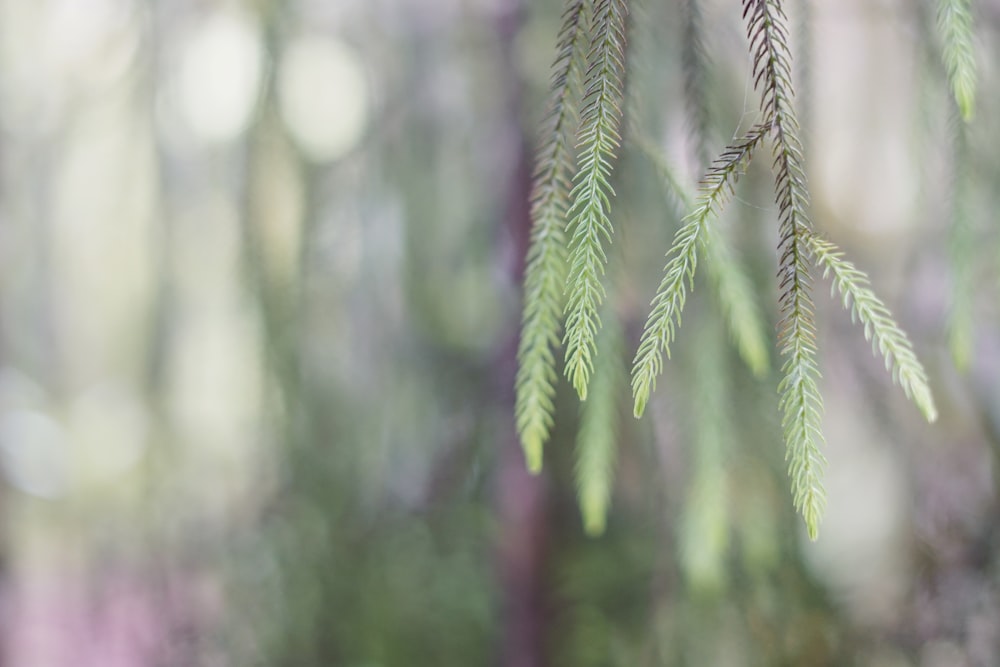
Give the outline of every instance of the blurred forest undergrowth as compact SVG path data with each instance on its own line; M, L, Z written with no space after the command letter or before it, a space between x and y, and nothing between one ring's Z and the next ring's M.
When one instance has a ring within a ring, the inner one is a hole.
M1000 7L994 0L784 2L811 222L862 268L923 361L940 417L931 427L920 419L817 269L814 296L828 502L820 541L811 543L790 501L778 410L778 206L767 148L750 163L716 224L744 266L746 284L759 306L770 370L748 367L719 308L710 274L699 272L644 419L634 421L627 374L669 248L708 161L763 120L742 12L720 0L629 3L623 119L644 141L620 152L608 177L615 234L609 254L601 332L587 412L565 382L551 395L556 415L540 476L527 471L514 417L522 280L530 236L533 165L563 8L556 0L286 0L0 0L0 463L4 535L0 548L0 665L504 665L844 665L946 667L1000 663L996 457L1000 447L1000 315L996 307L1000 242L992 216L1000 201L998 39ZM581 527L575 448L584 440L615 445L614 476L588 493L610 511ZM957 87L939 9L971 7L976 93Z

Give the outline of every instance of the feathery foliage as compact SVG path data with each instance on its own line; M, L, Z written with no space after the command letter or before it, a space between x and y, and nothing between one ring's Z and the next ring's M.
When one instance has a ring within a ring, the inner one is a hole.
M971 121L974 115L977 80L977 72L974 43L974 26L972 8L972 0L939 0L938 11L938 27L942 43L942 55L948 74L954 98L965 121Z
M553 421L555 386L558 378L554 350L559 344L567 259L565 225L574 160L570 140L575 131L588 28L588 1L570 0L564 15L557 47L558 53L554 66L550 104L543 144L538 155L532 195L532 234L526 263L522 331L518 353L519 365L516 381L516 422L529 470L537 473L542 468L542 449L549 436Z
M704 316L714 317L714 313L699 313L692 378L693 399L692 403L693 429L689 454L691 462L692 480L687 492L678 537L681 567L687 581L696 590L714 592L723 586L729 531L727 452L728 446L734 439L728 415L730 404L723 341L718 323Z
M797 71L799 105L798 118L800 125L804 130L804 134L808 137L812 128L813 108L813 95L812 80L813 76L812 51L814 47L813 6L814 0L799 0L797 4L796 46L795 63Z
M700 0L685 0L683 5L684 17L684 25L681 60L684 79L684 91L689 123L691 124L694 149L699 171L707 167L709 162L708 143L709 129L711 118L705 88L705 77L708 61L703 38L703 24Z
M579 142L579 168L571 195L570 219L567 229L570 234L569 256L568 297L566 308L566 374L582 400L586 399L589 380L593 369L597 330L600 325L598 309L605 295L602 279L607 258L603 245L611 240L612 226L609 216L610 198L614 194L609 181L613 161L620 144L619 128L622 114L625 36L624 31L627 8L626 0L599 0L595 5L592 44L587 59L587 70Z
M649 80L650 76L649 66L650 54L656 50L656 44L660 36L657 23L650 14L648 0L628 0L628 15L626 24L627 44L627 52L626 56L628 72L624 80L624 89L623 132L627 143L634 137L642 136L645 123L649 121L647 104L650 102L646 95L646 90L642 83Z
M604 533L613 484L616 454L616 435L619 419L619 392L625 385L622 363L624 346L624 336L616 315L610 308L605 308L602 327L598 337L598 355L591 387L591 399L582 404L580 425L576 442L575 480L585 532L593 537Z
M907 337L871 289L867 276L847 261L837 247L812 231L799 120L795 111L787 19L782 0L741 0L751 57L754 88L759 91L762 119L709 166L694 201L657 149L644 140L634 113L629 119L636 146L657 168L666 194L683 218L666 255L667 261L632 364L631 383L635 417L642 415L673 343L702 252L713 293L742 359L758 377L770 367L765 334L752 283L711 221L727 203L735 185L763 140L771 139L775 200L778 210L779 353L783 358L778 389L787 464L795 509L803 516L810 538L815 540L826 500L821 478L825 467L811 271L814 261L824 270L894 378L929 421L937 416L926 375ZM614 469L615 389L623 336L619 321L602 323L606 246L612 239L610 177L621 145L622 105L636 106L634 91L624 100L627 0L568 0L559 39L547 133L539 158L533 197L533 229L525 281L525 303L517 382L517 423L529 468L537 473L542 463L542 448L552 428L560 315L565 316L565 373L582 401L596 397L584 406L577 446L576 483L586 532L599 535L604 529ZM970 118L974 100L975 70L969 0L941 0L939 17L948 68L963 117ZM685 91L698 161L705 161L709 120L703 81L706 65L699 0L684 0L685 31L682 52ZM725 506L718 504L724 484L721 456L722 425L715 423L705 433L706 448L691 499L713 497L712 524L725 525ZM577 124L576 173L569 140ZM804 20L808 23L808 0L803 0ZM604 319L615 320L610 309L604 310ZM701 396L701 407L714 404Z
M724 575L729 538L729 529L727 476L723 461L718 459L718 453L698 451L695 464L696 468L686 498L678 536L681 568L688 584L699 591L714 592L723 586L725 579Z
M694 208L694 202L686 187L681 183L681 179L666 159L661 150L645 137L637 136L632 139L635 146L654 168L659 179L659 183L662 187L663 193L677 216L682 219Z
M676 234L670 249L663 279L652 302L652 310L647 320L633 365L632 376L632 388L635 417L641 417L662 367L664 352L669 358L670 350L685 302L688 286L692 287L697 261L697 248L709 219L716 214L731 193L734 184L744 169L753 151L769 132L769 125L756 125L739 142L727 148L709 170L702 181L701 194L695 207Z
M704 251L706 258L705 264L708 276L733 341L741 358L753 374L758 378L766 375L770 367L767 337L762 316L758 308L753 286L749 277L735 258L728 244L719 231L711 225L707 225L704 231Z
M884 358L886 366L909 399L913 401L930 423L936 420L937 412L928 383L926 373L916 356L905 332L899 328L888 309L872 290L867 276L843 257L843 252L833 243L814 234L808 237L810 249L826 275L832 274L834 287L841 295L844 307L851 310L852 316L863 324L865 337Z
M767 373L770 364L766 331L750 279L732 253L721 233L711 225L706 225L704 232L704 250L706 257L706 267L715 297L726 320L731 336L741 357L755 376L760 377ZM683 216L694 207L693 201L681 184L679 178L658 150L647 141L639 140L638 147L656 169L668 199L675 208L679 216Z
M779 348L785 357L779 389L783 428L795 507L803 514L811 539L817 538L819 520L826 505L821 479L825 461L820 451L822 402L818 387L819 372L816 360L815 332L807 240L811 226L807 216L808 201L797 122L793 106L794 93L791 81L791 57L788 43L787 20L780 0L743 0L744 16L747 20L755 86L761 90L761 106L773 129L776 203L779 209L779 265L780 307L783 317L779 330Z
M947 324L948 344L954 364L960 372L968 370L973 352L973 299L976 289L976 236L970 208L970 176L967 165L969 148L967 126L955 117L952 128L953 153L951 207L948 246L951 270L951 296Z

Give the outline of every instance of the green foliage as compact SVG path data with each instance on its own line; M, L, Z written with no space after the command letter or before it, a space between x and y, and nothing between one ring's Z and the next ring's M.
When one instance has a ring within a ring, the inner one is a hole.
M686 494L678 541L681 568L689 585L697 591L716 592L725 584L725 568L729 539L729 484L727 466L728 451L734 440L728 410L731 404L726 374L725 347L717 323L705 316L714 317L715 313L699 313L693 368L692 436L688 450L692 480Z
M687 0L683 3L684 25L681 60L684 78L684 89L689 122L692 130L695 156L700 170L707 166L710 160L707 143L711 118L706 95L706 73L708 58L704 45L703 22L700 0Z
M763 118L736 142L726 147L707 170L694 203L669 165L632 122L634 145L656 168L668 198L684 217L667 253L667 262L633 360L631 379L634 415L641 417L671 349L702 252L713 294L742 359L757 377L765 376L770 364L763 321L755 302L753 285L712 222L733 194L733 188L762 142L770 137L778 220L779 352L784 359L777 388L794 507L803 516L810 538L815 539L825 506L822 414L811 274L813 259L825 270L904 392L931 421L937 416L927 379L907 337L870 288L867 276L846 260L835 245L816 236L808 216L809 202L799 124L795 111L787 21L781 0L742 0L755 89L760 91ZM591 22L587 2L571 2L564 17L553 89L554 100L545 149L541 152L535 186L533 233L526 280L525 312L517 384L517 420L530 470L540 470L542 445L551 429L560 298L558 287L566 274L566 373L582 401L587 399L589 387L595 400L585 406L577 447L576 481L586 532L602 533L611 491L615 452L615 381L622 337L617 320L600 336L606 251L612 237L610 175L621 144L626 4L623 0L600 0L594 4ZM702 80L705 67L698 2L690 0L684 5L686 30L683 54L685 85L699 160L705 152L708 123ZM711 525L724 525L722 457L716 455L727 437L719 427L706 435L690 501L712 516ZM572 158L566 142L575 107L572 83L586 67L578 147L578 170L567 193ZM724 542L691 533L686 537L694 554L716 553ZM583 32L589 31L590 50L582 64ZM953 42L962 43L962 31L951 29ZM700 407L712 403L701 396Z
M798 116L800 124L808 135L812 131L813 105L814 96L812 87L813 77L812 51L815 47L814 30L814 0L798 0L796 7L797 20L795 28L795 61L800 103Z
M900 385L907 397L914 402L929 422L936 421L937 412L928 383L926 373L916 356L907 335L896 323L887 307L871 290L867 276L844 258L841 250L832 243L812 234L808 239L810 248L819 264L824 268L824 275L832 274L834 288L841 294L844 307L851 310L852 316L863 324L865 337L884 358L886 367Z
M538 155L532 195L532 233L526 264L522 329L518 352L519 366L516 381L516 415L517 427L529 469L537 473L542 468L542 450L553 423L555 385L558 378L554 348L558 347L566 271L566 240L564 230L569 198L570 180L574 164L570 139L575 132L580 83L588 32L588 3L584 0L571 0L565 14L558 41L558 54L555 62L550 105L543 144Z
M977 83L977 72L974 43L974 25L971 0L939 0L938 9L938 27L943 46L942 55L948 74L954 98L965 122L971 121L974 115Z
M598 337L598 355L591 387L591 398L582 404L580 425L576 443L575 481L585 532L596 537L604 532L614 478L620 391L625 385L622 364L624 341L622 329L614 312L606 307L602 319L604 324Z
M722 234L713 225L706 225L703 248L706 256L706 269L716 297L740 356L752 373L758 378L766 375L770 367L770 358L764 324L750 279L734 256Z
M664 270L665 275L652 302L652 310L647 320L633 365L631 385L634 401L634 413L637 418L642 415L663 364L663 354L668 356L686 299L688 286L692 287L697 261L697 250L707 224L731 194L733 185L743 171L753 151L766 135L769 129L767 125L757 125L752 128L742 140L726 149L705 175L697 204L676 234L667 255L669 259Z
M782 368L782 378L779 384L780 401L779 406L783 413L782 420L794 505L803 516L811 539L818 537L818 525L825 507L825 491L822 484L822 475L826 462L819 448L823 440L821 429L821 417L822 403L817 384L819 374L815 359L814 329L803 325L811 318L811 311L800 303L792 313L790 326L782 331L782 336L787 341L781 352L789 356Z
M779 0L744 0L744 14L747 18L755 84L761 89L761 105L774 130L774 163L776 200L779 210L779 302L783 318L779 330L779 349L785 357L779 389L786 449L795 506L804 516L810 537L815 540L825 501L821 478L825 461L820 451L822 402L818 387L819 372L816 360L815 330L806 240L812 227L807 216L808 202L798 125L792 102L794 95L791 79L791 58L787 37L786 17Z
M687 582L696 592L717 593L725 584L726 557L729 546L729 527L727 477L723 462L713 450L701 451L697 452L696 467L690 483L680 524L679 547L680 564ZM708 437L717 437L718 434L699 436L699 442Z
M728 324L731 336L736 345L741 357L754 375L760 377L767 373L770 365L766 330L749 277L732 254L723 235L712 225L706 225L704 230L705 240L703 246L706 257L706 266L713 289L713 293ZM638 140L638 148L656 169L668 199L681 218L694 207L693 201L659 151L647 141Z
M970 176L967 165L969 148L967 127L964 123L956 121L953 128L953 179L951 199L951 223L949 229L949 250L952 278L951 283L947 333L950 352L955 365L959 371L967 371L973 354L973 298L977 288L976 273L977 263L976 236L970 208Z
M579 168L571 195L568 230L570 234L568 292L566 312L566 374L582 400L586 399L590 376L593 370L597 331L600 324L598 309L605 295L602 279L607 259L603 245L611 240L612 226L609 216L610 198L614 194L609 181L613 161L621 142L619 131L623 98L622 79L624 73L625 25L627 6L624 0L600 0L595 4L592 46L587 58L587 70L579 142Z

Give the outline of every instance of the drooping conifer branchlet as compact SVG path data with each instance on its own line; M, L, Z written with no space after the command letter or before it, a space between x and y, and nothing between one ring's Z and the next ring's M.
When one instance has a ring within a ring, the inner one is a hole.
M974 114L977 79L977 72L974 43L974 25L972 7L972 0L939 0L938 9L938 27L942 43L942 54L952 89L953 95L963 118L967 122L971 120Z
M516 381L516 422L529 470L537 473L542 467L542 449L549 436L553 421L555 385L558 378L554 351L559 345L567 260L565 226L574 161L571 140L576 131L581 82L588 40L589 2L585 0L570 0L563 16L552 80L550 105L535 173L532 196L532 231L525 272L522 329L518 352L519 366Z
M623 104L622 81L624 71L626 0L598 0L594 8L591 48L587 58L587 70L579 141L579 167L571 194L570 219L567 229L570 235L566 315L566 374L582 400L586 399L590 376L593 370L597 331L600 325L598 309L605 295L602 279L607 258L603 244L611 241L610 200L614 193L609 182L613 162L621 141L619 131Z
M813 234L808 237L810 249L826 275L833 274L833 288L840 293L845 308L851 309L852 318L862 322L865 337L883 357L887 368L909 399L913 401L930 423L936 420L937 412L929 386L926 373L916 356L907 335L896 323L887 307L871 290L868 277L843 257L843 252L833 243Z
M684 18L684 26L681 57L684 79L684 91L695 156L699 171L707 167L709 162L708 141L710 122L710 115L705 87L705 79L708 60L704 42L702 14L700 0L686 0L683 4Z
M633 140L635 147L649 162L654 168L667 200L679 218L685 217L694 207L694 202L686 186L682 184L682 179L677 172L667 161L662 151L652 142L641 136L635 136Z
M733 185L742 173L754 150L770 131L769 125L758 125L753 127L741 141L727 148L709 170L702 182L701 194L695 207L676 234L667 255L669 259L665 268L665 275L652 302L652 310L647 320L633 366L631 383L636 417L642 416L663 364L663 354L669 356L670 350L685 302L688 288L692 287L697 261L697 250L707 224L732 192Z
M730 528L730 501L728 464L732 457L731 445L737 441L732 431L730 385L721 328L715 320L715 313L703 311L697 314L694 362L690 389L692 396L690 446L688 450L691 481L686 494L678 535L679 564L688 584L698 591L716 592L724 585Z
M780 0L743 0L755 85L761 92L762 111L773 126L776 201L779 211L779 267L780 309L783 317L779 330L779 348L785 357L779 389L783 428L795 507L804 517L811 539L817 538L819 521L826 504L821 475L826 462L819 449L823 439L821 429L822 403L818 387L814 318L809 271L809 249L807 241L811 226L807 216L808 201L797 122L793 106L794 91L791 81L791 57L788 43L787 20Z
M973 303L977 285L978 254L976 250L977 236L971 208L971 176L969 166L969 141L967 125L953 113L951 130L953 151L952 160L951 207L948 240L948 249L950 257L951 295L947 321L948 344L954 364L959 371L966 372L971 362L974 345Z
M809 204L799 123L794 108L788 28L782 0L741 0L750 46L755 90L760 92L763 119L708 167L695 203L657 150L643 141L640 125L632 119L636 145L658 167L668 198L684 215L667 254L667 262L633 362L631 384L635 416L642 415L679 327L688 291L693 289L699 253L703 253L713 291L741 356L757 375L765 373L769 363L761 317L755 306L753 285L711 222L732 195L734 185L765 138L772 140L774 187L778 213L779 352L784 358L778 392L793 501L814 540L825 505L819 379L810 272L815 260L825 271L902 389L930 421L937 415L926 377L909 341L861 272L832 244L816 236L807 215ZM534 224L526 274L524 319L517 382L517 423L530 470L540 470L543 445L551 430L560 316L565 315L565 373L585 402L577 445L576 483L586 531L597 535L604 527L614 470L615 390L622 333L610 310L604 310L604 331L599 312L604 307L606 248L612 239L610 179L621 141L627 0L567 0L554 75L552 109L536 176L533 203ZM687 32L684 54L688 95L699 160L704 153L708 124L702 84L705 56L701 45L699 0L686 0ZM718 500L725 483L716 458L705 458L697 499L707 494ZM723 527L725 508L718 506L699 520ZM967 55L947 56L956 62L952 77L967 77ZM725 546L714 531L710 540L691 540L713 552ZM574 134L579 107L575 176L569 137ZM965 99L956 91L964 116L972 104L968 85ZM968 0L941 0L941 6L968 8ZM971 41L971 28L950 38L953 42ZM708 440L717 444L727 437L711 430ZM941 19L943 29L956 19L949 14Z
M770 365L769 345L762 316L759 309L751 280L735 257L725 239L713 225L707 225L704 232L704 250L706 258L705 267L716 298L740 357L756 377L762 377L768 372Z
M813 3L817 0L799 0L796 6L798 17L796 23L796 48L795 59L799 105L798 117L800 125L805 131L807 137L811 134L814 102L812 51L814 46Z
M575 480L579 504L585 531L588 535L595 536L603 534L611 498L617 452L616 436L619 420L620 393L625 387L622 359L624 336L616 315L609 308L605 308L602 327L598 337L598 354L591 386L591 399L582 404L580 423L576 444Z
M731 337L741 357L755 376L761 377L767 372L770 364L766 331L751 280L733 254L722 234L718 233L714 225L706 225L703 231L706 269L713 287L713 293L726 320ZM656 169L668 200L679 216L683 216L693 208L692 198L680 183L680 179L661 154L650 142L638 140L638 147Z

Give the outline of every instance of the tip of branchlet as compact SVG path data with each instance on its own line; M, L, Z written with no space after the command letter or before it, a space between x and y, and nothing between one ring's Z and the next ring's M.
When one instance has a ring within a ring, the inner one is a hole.
M644 397L636 397L634 405L634 417L637 419L641 418L644 413L646 407L647 399Z
M593 538L599 537L604 534L606 527L606 521L603 515L599 516L592 516L584 518L584 530L587 536Z
M969 123L974 119L975 111L975 100L974 93L970 90L957 91L957 101L962 118L964 122Z
M595 538L604 534L606 527L607 503L600 497L588 497L585 495L580 498L581 511L585 533L589 537Z
M938 413L935 406L933 402L929 402L920 406L922 412L927 422L932 424L936 421L938 417Z
M938 417L938 413L930 390L924 383L915 387L913 393L913 401L916 405L928 423L934 423Z
M541 472L543 465L543 448L540 440L536 438L526 439L522 444L525 456L526 464L528 471L535 476Z

